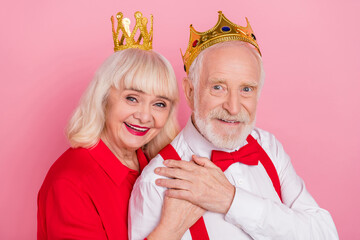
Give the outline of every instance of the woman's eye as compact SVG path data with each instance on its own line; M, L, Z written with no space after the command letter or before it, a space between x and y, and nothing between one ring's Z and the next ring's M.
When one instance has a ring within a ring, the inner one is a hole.
M158 107L165 108L166 106L166 104L162 102L159 102L154 104Z
M127 99L127 100L131 102L135 102L133 103L137 102L137 99L134 97L129 96L125 98Z

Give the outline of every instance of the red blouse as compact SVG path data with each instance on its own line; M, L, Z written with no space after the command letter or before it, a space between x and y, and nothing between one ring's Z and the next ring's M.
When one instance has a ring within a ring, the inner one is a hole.
M88 149L83 148L69 149L53 164L48 173L38 194L38 231L37 235L38 239L128 239L127 223L128 209L128 203L133 185L139 174L137 171L130 169L123 165L101 140L95 147ZM137 155L141 171L146 166L148 162L143 152L139 148Z

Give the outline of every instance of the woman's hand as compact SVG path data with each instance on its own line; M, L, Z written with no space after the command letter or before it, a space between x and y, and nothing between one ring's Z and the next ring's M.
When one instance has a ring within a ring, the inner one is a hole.
M154 230L147 238L149 240L175 240L180 239L189 228L205 213L205 210L187 201L168 197L165 197L162 209L162 214L160 222L158 226Z

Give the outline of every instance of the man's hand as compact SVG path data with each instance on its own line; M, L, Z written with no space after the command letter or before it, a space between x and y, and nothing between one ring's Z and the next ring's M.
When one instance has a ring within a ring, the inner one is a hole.
M147 238L149 240L155 239L158 240L174 240L180 239L189 228L205 213L205 210L187 201L174 198L170 198L165 196L164 203L163 203L161 219L159 224L154 230Z
M212 163L209 159L195 156L193 156L193 161L187 162L188 161L166 160L164 162L165 167L156 168L155 173L159 175L168 177L172 179L156 179L156 185L169 188L165 193L168 197L186 200L209 211L226 214L230 207L235 193L235 188L227 179L222 170Z

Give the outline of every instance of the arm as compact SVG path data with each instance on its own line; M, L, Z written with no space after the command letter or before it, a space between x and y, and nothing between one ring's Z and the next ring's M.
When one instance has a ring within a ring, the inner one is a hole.
M242 228L255 239L263 239L269 236L273 239L338 239L335 226L329 213L325 210L320 208L311 196L307 191L303 182L296 174L290 162L285 171L287 176L281 176L281 186L282 196L284 203L261 197L237 187L233 203L227 214L225 216L225 220L237 226Z
M161 165L159 159L155 158L150 163L143 171L141 176L139 177L134 186L129 203L128 225L129 239L143 239L146 237L150 240L154 239L158 240L167 239L165 240L179 239L182 237L189 227L193 225L203 214L205 210L186 201L177 199L164 197L164 193L166 189L155 185L154 178L159 176L155 175L153 171L155 163L162 166L162 158L161 161Z
M160 221L162 205L163 203L162 189L157 189L151 185L151 183L143 181L142 174L136 182L133 188L129 202L128 219L128 232L130 240L140 240L145 238L153 231Z
M71 182L63 179L60 179L53 183L49 190L41 193L43 195L39 195L39 209L38 222L43 224L43 231L39 232L38 239L100 239L106 239L106 234L103 228L101 220L89 196Z
M255 239L269 239L269 235L273 239L338 239L336 229L330 215L326 210L319 208L315 201L307 191L302 180L297 176L291 164L290 159L283 150L281 144L274 140L277 156L275 158L280 159L279 174L281 184L281 188L284 204L271 199L267 199L249 192L241 188L237 187L230 207L225 214L225 220L242 229ZM193 158L200 166L189 166L190 163L168 161L166 165L170 168L162 168L158 169L160 175L164 175L168 177L175 177L178 179L162 179L156 182L158 185L172 188L166 192L167 196L174 197L187 200L202 207L207 210L221 212L221 201L210 197L213 193L221 191L224 187L225 176L214 171L212 164L209 160L202 158ZM204 179L209 179L209 176L222 179L213 182L211 188L204 184ZM188 177L195 174L196 178ZM229 204L225 200L223 205Z
M148 236L147 240L160 240L162 239L167 240L171 240L180 239L189 228L205 213L205 210L187 201L173 198L165 197L164 203L163 205L162 214L160 222L153 232Z

